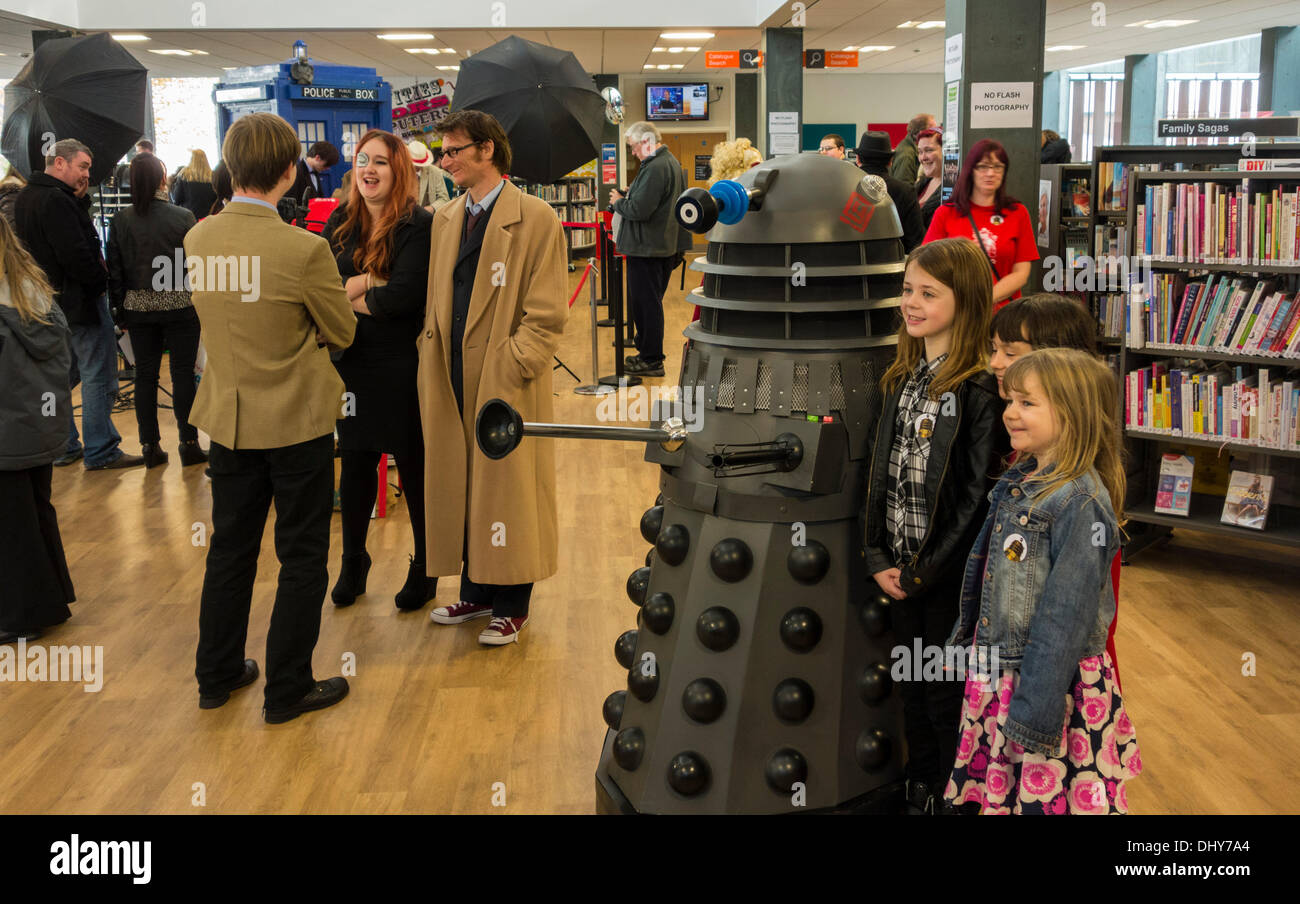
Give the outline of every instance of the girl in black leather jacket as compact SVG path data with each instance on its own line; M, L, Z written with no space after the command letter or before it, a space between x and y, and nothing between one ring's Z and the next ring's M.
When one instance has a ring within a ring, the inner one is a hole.
M949 238L922 245L908 255L900 310L903 316L896 359L881 379L885 398L877 429L864 509L864 557L878 587L889 599L896 641L893 676L901 691L908 751L908 801L922 812L933 812L955 758L964 675L961 668L923 674L923 659L938 654L957 618L964 563L987 513L987 495L1001 467L999 451L1008 448L996 380L988 369L988 326L992 310L990 269L982 250L968 239ZM922 660L915 659L919 640Z

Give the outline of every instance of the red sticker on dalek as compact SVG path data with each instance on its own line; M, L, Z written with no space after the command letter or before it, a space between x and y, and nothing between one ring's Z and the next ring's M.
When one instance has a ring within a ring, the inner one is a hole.
M859 193L854 192L849 198L839 218L843 222L859 232L864 232L874 212L874 205Z

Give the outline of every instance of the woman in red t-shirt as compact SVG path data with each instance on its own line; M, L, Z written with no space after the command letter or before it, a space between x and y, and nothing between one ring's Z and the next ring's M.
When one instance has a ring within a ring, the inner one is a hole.
M1029 214L1025 206L1005 193L1004 187L1010 161L1005 149L998 141L983 139L975 144L966 158L950 202L940 205L934 215L924 239L928 242L950 237L979 238L994 271L993 302L997 310L1009 300L1020 297L1020 290L1028 280L1032 261L1038 260L1037 242Z

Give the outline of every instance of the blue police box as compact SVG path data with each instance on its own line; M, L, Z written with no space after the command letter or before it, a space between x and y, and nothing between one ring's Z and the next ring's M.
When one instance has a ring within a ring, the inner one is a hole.
M293 46L293 55L289 60L275 64L239 68L228 72L214 89L213 96L218 113L218 141L224 141L226 130L238 117L255 112L274 112L295 126L305 156L309 147L318 141L328 141L340 149L340 161L321 175L325 197L340 185L344 173L350 168L356 144L367 130L374 128L392 131L391 85L379 77L374 68L318 63L308 57L305 41L297 41Z

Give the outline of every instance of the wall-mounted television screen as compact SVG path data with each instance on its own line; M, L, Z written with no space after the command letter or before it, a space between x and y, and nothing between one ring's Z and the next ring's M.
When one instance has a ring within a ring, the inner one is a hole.
M708 107L709 85L704 83L646 84L646 99L647 119L653 121L708 120Z

